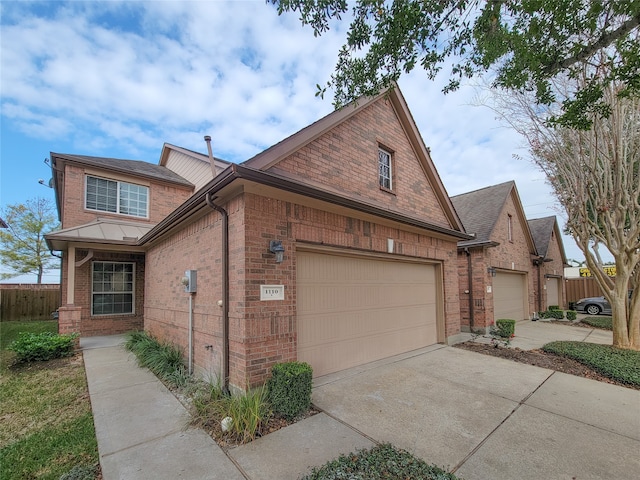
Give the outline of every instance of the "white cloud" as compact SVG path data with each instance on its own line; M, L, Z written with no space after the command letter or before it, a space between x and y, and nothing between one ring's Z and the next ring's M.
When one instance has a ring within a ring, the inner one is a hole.
M323 84L333 71L338 51L344 40L346 22L317 39L310 28L301 27L296 13L277 16L275 8L260 1L241 2L190 2L168 1L146 2L51 2L43 13L19 2L2 3L2 115L28 134L51 140L67 139L80 153L111 156L114 146L131 157L155 161L164 141L204 152L203 134L212 135L215 155L241 162L332 111L330 99L315 98L316 84ZM431 83L420 70L400 80L401 88L447 189L453 195L514 179L525 205L530 205L543 216L556 214L549 208L554 203L542 174L526 161L513 159L522 141L511 130L500 128L490 109L472 106L476 92L469 86L445 97L440 91L446 80L444 76Z

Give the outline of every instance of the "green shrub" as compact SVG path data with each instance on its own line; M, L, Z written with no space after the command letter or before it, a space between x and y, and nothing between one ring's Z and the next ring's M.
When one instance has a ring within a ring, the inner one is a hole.
M547 319L555 319L560 320L564 318L564 312L561 310L549 310L540 312L539 313L540 318Z
M361 450L356 453L351 453L347 455L343 455L319 468L315 468L302 480L371 479L411 479L434 480L458 480L456 476L436 466L430 465L407 452L396 448L389 444L381 444L367 450Z
M75 348L75 340L78 338L79 334L62 335L50 332L34 333L24 332L19 334L17 339L10 344L8 348L16 353L16 361L20 363L35 361L45 361L57 358L67 357L73 355Z
M496 322L496 331L497 335L503 338L511 338L514 334L516 321L512 319L497 319Z
M272 375L267 384L267 391L268 399L275 413L279 414L288 419L292 419L309 408L311 404L312 376L312 368L309 364L302 362L289 362L275 364L272 368Z
M557 305L549 305L548 308L549 311L555 311L560 310L560 307Z
M542 346L544 351L571 358L597 371L607 377L629 385L640 386L640 351L620 349L607 345L596 344L583 342L557 341Z
M577 312L573 310L567 310L565 313L568 320L572 321L576 320L577 316Z
M612 321L612 317L601 316L597 317L586 317L581 320L581 322L597 328L605 329L609 330L613 330Z

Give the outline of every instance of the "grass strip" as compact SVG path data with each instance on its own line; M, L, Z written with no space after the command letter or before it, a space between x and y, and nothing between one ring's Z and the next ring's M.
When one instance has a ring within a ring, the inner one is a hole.
M435 466L430 465L407 452L388 444L382 444L367 450L363 450L347 455L343 455L319 468L314 468L311 473L304 477L303 480L335 480L339 479L362 480L395 480L400 479L407 480L411 479L430 480L458 480L458 477Z
M542 346L543 351L567 357L586 365L607 377L628 385L640 386L640 351L620 349L607 345L570 341L555 341Z
M582 323L598 328L610 330L613 330L612 321L612 317L608 317L586 317L581 320L581 324Z
M76 466L81 464L96 465L98 461L97 454L97 445L94 429L93 418L90 412L53 427L40 429L0 449L0 461L2 468L0 475L0 479L25 479L36 478L44 480L56 480Z

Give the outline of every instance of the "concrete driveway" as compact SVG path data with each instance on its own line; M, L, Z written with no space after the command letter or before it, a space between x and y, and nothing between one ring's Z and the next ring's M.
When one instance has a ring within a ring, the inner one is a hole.
M628 389L442 345L437 345L415 352L319 378L314 384L313 401L330 416L376 442L389 442L466 479L573 479L636 478L640 472L640 391Z

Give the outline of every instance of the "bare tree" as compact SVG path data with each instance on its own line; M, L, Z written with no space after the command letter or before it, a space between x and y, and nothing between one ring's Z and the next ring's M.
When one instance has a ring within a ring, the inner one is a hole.
M532 159L544 172L568 218L567 228L584 254L589 269L612 307L613 325L613 345L620 348L640 350L640 303L638 289L640 278L640 102L637 97L621 94L624 90L622 85L611 82L602 91L606 112L592 112L588 128L581 130L561 126L553 122L554 109L542 109L523 94L497 97L496 109L506 121L526 138ZM585 88L588 76L566 78L555 86L559 93ZM599 252L601 246L607 247L615 261L617 275L613 278L606 275ZM606 68L604 61L598 68Z

